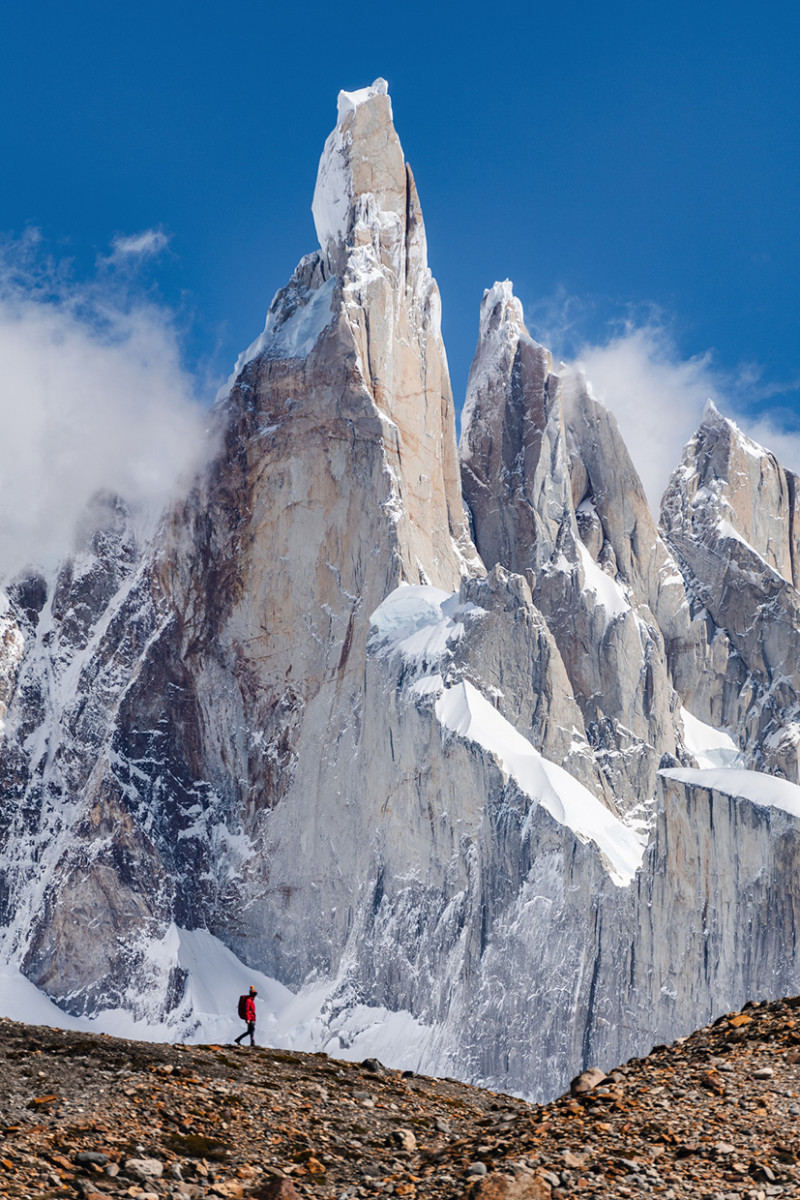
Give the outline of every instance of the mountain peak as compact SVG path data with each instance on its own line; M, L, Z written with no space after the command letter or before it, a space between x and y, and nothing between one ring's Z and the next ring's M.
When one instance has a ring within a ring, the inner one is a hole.
M517 338L521 332L527 333L524 322L523 309L520 300L515 296L512 281L505 279L486 289L481 303L480 318L480 336L483 340L494 330L502 329L507 333L513 331Z
M703 445L710 434L723 435L725 444L730 446L727 453L732 453L735 446L747 456L758 459L768 456L770 452L744 432L737 423L722 413L709 397L706 402L701 422L688 447L692 447L696 444Z
M349 113L355 111L361 104L369 102L374 97L380 95L388 97L388 83L384 78L379 77L368 87L351 92L343 90L339 91L337 106L337 124L341 124Z
M393 124L392 109L386 81L379 78L369 87L353 92L339 92L337 124L326 141L320 161L312 207L312 212L320 245L334 273L342 269L347 243L356 221L365 219L357 201L371 197L370 224L376 224L389 235L403 230L406 216L408 180L403 152Z

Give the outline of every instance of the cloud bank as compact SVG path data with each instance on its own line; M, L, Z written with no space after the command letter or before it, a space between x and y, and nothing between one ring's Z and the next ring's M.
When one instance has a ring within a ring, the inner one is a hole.
M683 447L699 425L706 401L709 397L725 415L731 415L709 355L682 360L667 333L660 325L649 324L638 327L630 327L604 344L584 344L579 351L577 364L590 382L597 398L615 414L624 440L641 478L651 506L656 514L670 474L680 462Z
M63 265L45 260L35 235L29 234L22 243L0 248L0 578L6 578L29 565L48 566L70 548L76 523L88 501L100 488L115 491L140 510L158 511L171 495L181 475L201 461L205 412L198 402L193 378L181 365L178 336L172 314L143 295L124 290L107 272L79 285L70 282Z
M699 426L707 399L712 399L722 414L732 420L754 440L774 453L784 466L800 474L800 435L781 421L780 409L771 415L752 416L752 406L768 400L768 390L760 384L760 372L749 366L729 374L717 368L710 352L691 358L682 357L667 327L656 315L638 324L630 321L606 341L583 341L572 356L571 368L583 371L596 396L616 416L620 430L643 483L653 512L658 515L661 498L671 474L680 462L683 448ZM559 339L556 321L555 344L567 339ZM781 393L796 389L794 383ZM553 334L553 323L546 333Z

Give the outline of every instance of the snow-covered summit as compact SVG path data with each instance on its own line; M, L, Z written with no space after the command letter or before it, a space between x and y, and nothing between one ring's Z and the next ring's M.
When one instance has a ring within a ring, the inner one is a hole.
M502 281L496 281L492 287L485 289L481 305L480 324L481 332L485 331L489 323L498 311L502 314L500 318L513 319L520 328L524 326L523 309L521 302L514 293L513 282L507 278Z
M334 271L341 268L343 254L354 225L359 218L363 220L365 207L370 210L370 223L402 226L405 220L407 183L405 162L400 142L393 125L392 109L386 81L378 78L369 88L339 94L337 124L326 141L320 161L312 206L312 212L320 245ZM362 197L365 203L356 204Z
M708 437L711 432L723 433L732 438L747 454L757 459L770 456L770 452L764 447L751 438L730 418L724 415L711 398L707 398L705 405L701 422L694 438Z
M339 91L337 103L337 121L340 125L348 114L377 95L388 96L388 83L384 78L378 77L370 86L351 92L344 90Z

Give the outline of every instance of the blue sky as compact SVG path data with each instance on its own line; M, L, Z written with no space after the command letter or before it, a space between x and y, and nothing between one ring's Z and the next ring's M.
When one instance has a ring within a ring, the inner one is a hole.
M457 406L463 399L483 289L505 276L513 279L533 332L560 353L594 362L606 394L626 371L631 347L662 372L677 369L676 386L695 381L681 430L708 391L758 429L794 429L800 417L800 136L800 5L775 3L525 3L470 8L448 3L358 7L324 4L124 2L41 3L0 9L0 159L0 230L8 243L37 228L43 239L27 255L40 272L45 253L62 265L46 288L71 290L73 317L81 287L90 288L96 321L103 288L123 307L141 303L173 329L189 387L207 398L262 327L269 300L316 241L310 209L319 154L335 119L337 91L362 87L381 74L389 81L396 125L417 180L428 232L430 264L442 290L444 330ZM674 393L656 390L630 404L660 420ZM151 254L124 251L144 231L157 231Z

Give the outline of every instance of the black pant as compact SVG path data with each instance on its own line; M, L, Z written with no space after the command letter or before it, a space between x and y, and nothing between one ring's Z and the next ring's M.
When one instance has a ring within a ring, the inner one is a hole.
M247 1021L247 1030L234 1040L237 1044L241 1044L242 1039L249 1034L250 1038L250 1045L255 1046L254 1036L255 1028L255 1021Z

